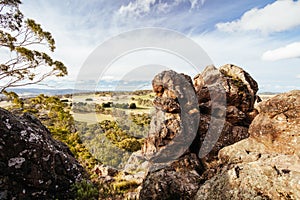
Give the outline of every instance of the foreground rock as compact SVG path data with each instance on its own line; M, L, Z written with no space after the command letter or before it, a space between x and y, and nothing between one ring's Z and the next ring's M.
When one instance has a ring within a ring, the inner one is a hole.
M220 168L218 173L203 184L197 194L196 199L278 199L300 199L300 153L299 149L300 133L300 91L294 91L287 93L278 95L259 105L260 114L254 120L250 126L250 137L235 144L224 148L220 151L218 156L220 160L219 163Z
M209 66L200 74L194 78L195 85L195 89L197 93L200 110L200 120L198 132L201 147L200 156L204 162L208 163L217 160L218 151L224 147L235 143L245 138L249 137L248 129L250 124L258 112L254 107L257 97L258 86L255 80L245 71L241 68L234 65L227 64L217 69L213 66Z
M66 145L53 139L50 133L39 121L29 114L25 114L21 117L16 117L9 112L0 108L0 163L1 167L0 176L0 199L73 199L73 196L70 191L71 184L81 180L84 170L75 159Z

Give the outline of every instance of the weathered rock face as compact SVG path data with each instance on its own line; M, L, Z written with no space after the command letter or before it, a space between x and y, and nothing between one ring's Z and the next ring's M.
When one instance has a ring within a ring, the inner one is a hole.
M80 181L84 172L83 168L75 159L66 145L53 139L50 133L39 121L29 114L25 114L21 117L16 117L9 112L0 108L0 164L1 168L0 175L0 199L71 199L70 186L77 181Z
M149 173L143 183L142 189L140 193L140 199L146 200L159 199L193 199L199 187L199 179L201 174L203 170L202 166L196 154L189 154L182 157L161 169Z
M199 115L198 104L191 78L183 74L179 74L173 71L164 71L156 76L152 82L153 88L157 95L153 103L155 108L155 112L152 118L148 139L147 137L143 150L144 155L150 159L155 163L164 163L175 160L189 151L189 148L196 136L199 120Z
M212 66L208 66L203 72L194 78L195 89L197 93L200 110L200 120L198 132L202 149L209 148L214 145L213 149L205 156L200 154L201 158L203 156L203 161L210 162L217 159L217 155L219 150L224 147L239 141L249 136L248 129L251 122L258 113L256 109L254 109L254 104L257 98L256 94L258 90L258 86L255 80L246 72L242 69L236 66L228 64L219 68L219 70ZM203 143L203 141L214 141L214 137L218 138L217 143ZM211 134L207 134L209 129L213 128L216 129ZM218 130L218 127L209 127L214 125L212 124L217 124L222 130ZM220 135L213 135L219 132L220 131ZM225 123L221 123L223 119Z
M153 83L153 88L157 95L154 101L155 112L152 118L149 136L146 140L143 150L143 154L148 158L150 166L148 174L146 178L143 182L142 189L140 192L140 199L192 199L196 192L199 186L199 178L203 170L202 165L196 154L192 152L191 147L197 132L199 120L199 115L198 104L191 78L185 75L177 73L173 71L165 71L155 76Z
M225 148L219 151L219 164L220 168L217 174L203 184L197 194L196 199L292 199L300 199L300 153L299 149L300 133L300 91L293 91L288 93L278 95L259 105L260 114L255 118L250 126L250 137Z
M132 154L125 165L123 170L124 174L128 174L124 176L125 181L126 180L134 180L139 184L141 184L145 178L148 172L150 165L150 164L144 157L140 149L139 151L132 153Z
M201 187L195 198L200 200L207 199L211 200L226 199L267 199L300 199L300 189L299 185L300 177L300 160L298 156L292 155L263 154L260 158L255 158L254 160L255 154L245 158L247 160L240 160L242 163L230 164L227 169L223 168L219 173L209 180ZM249 157L253 158L251 161Z
M259 142L264 144L268 150L268 152L275 153L295 154L300 156L300 92L299 90L289 92L283 95L278 95L272 98L265 102L260 103L258 107L260 113L254 120L250 126L249 131L250 135L254 138Z

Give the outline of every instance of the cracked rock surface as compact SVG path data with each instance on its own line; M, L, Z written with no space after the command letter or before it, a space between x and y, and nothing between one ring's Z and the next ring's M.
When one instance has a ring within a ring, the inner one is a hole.
M198 75L194 78L194 84L198 99L200 110L200 120L198 132L200 139L199 143L202 149L206 149L210 150L211 146L214 145L210 152L201 159L209 165L210 162L217 160L218 151L224 147L249 137L248 129L250 124L258 112L254 107L254 105L258 97L256 94L258 90L257 82L248 73L238 66L227 64L218 69L213 66L206 67L203 72ZM206 140L212 142L212 144L202 142ZM213 129L209 135L208 133L209 129ZM214 137L218 138L216 143ZM217 129L222 127L222 131ZM222 120L225 120L223 125ZM218 130L221 135L218 135Z

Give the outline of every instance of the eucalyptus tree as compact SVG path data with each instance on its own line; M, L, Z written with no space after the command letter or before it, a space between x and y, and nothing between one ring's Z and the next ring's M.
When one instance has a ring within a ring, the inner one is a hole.
M61 77L67 75L67 67L61 62L53 59L49 54L55 50L55 42L50 32L44 31L41 26L32 19L27 19L22 13L19 8L21 1L19 0L0 0L0 77L0 94L7 88L18 87L32 84L36 84L51 76ZM48 53L45 53L48 47Z

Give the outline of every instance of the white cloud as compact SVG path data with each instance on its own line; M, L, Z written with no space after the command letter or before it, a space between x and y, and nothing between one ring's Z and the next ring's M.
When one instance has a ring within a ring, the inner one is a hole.
M205 3L206 0L199 0L201 1L197 0L189 0L191 4L191 9L197 8L199 6L199 2L201 6Z
M132 17L137 17L142 16L151 12L151 10L152 10L158 13L165 13L169 12L174 8L178 6L183 3L189 3L190 5L190 9L194 9L198 8L204 4L206 0L177 0L169 2L164 2L153 0L132 0L134 1L130 1L127 5L123 5L119 8L118 12L121 16Z
M220 30L227 32L248 31L259 31L265 34L276 32L279 32L291 29L300 25L300 1L286 0L278 0L273 3L268 5L261 9L255 8L252 9L243 14L243 16L239 19L231 22L221 23L216 24L216 27Z
M148 13L150 12L151 6L155 4L155 0L134 0L136 1L129 2L129 4L125 6L123 4L120 8L118 12L119 12L119 14L127 16L139 16L143 14Z
M213 32L209 32L201 35L195 36L192 39L196 41L206 52L213 61L214 65L218 67L228 63L234 64L241 67L249 73L258 83L261 92L265 92L269 91L276 92L282 92L294 89L300 89L299 83L300 77L300 68L298 67L300 63L300 59L287 59L276 62L269 62L261 59L261 55L269 49L266 48L275 49L288 43L286 40L275 40L272 38L267 38L254 34L225 34L218 31ZM299 74L299 79L295 78ZM281 87L277 87L277 85L281 85Z
M157 11L163 13L165 13L169 11L170 9L170 8L169 4L165 2L166 3L161 3L157 5Z
M300 79L300 74L299 74L295 77L298 78Z
M267 51L262 55L262 59L265 60L274 61L283 59L296 58L300 58L300 42L294 42L296 43L292 43L283 47L272 50Z
M190 0L191 5L191 9L195 8L197 6L198 2L198 0Z

